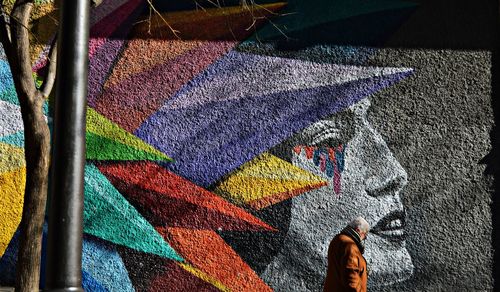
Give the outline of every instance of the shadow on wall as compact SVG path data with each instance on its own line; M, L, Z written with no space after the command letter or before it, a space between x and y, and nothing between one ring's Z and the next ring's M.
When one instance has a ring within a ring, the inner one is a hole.
M491 143L492 149L489 155L483 160L487 165L486 173L494 176L494 181L492 193L492 201L491 208L493 229L492 236L492 246L494 250L493 269L493 275L495 283L495 291L500 291L500 269L498 265L500 261L500 179L500 99L500 49L496 48L493 52L492 59L492 103L495 120L495 125L491 133Z
M269 5L277 9L251 10L237 11L231 9L217 12L212 1L189 1L171 2L157 0L152 3L175 31L182 25L183 29L177 35L184 40L214 40L214 35L202 33L196 28L210 26L217 31L216 27L232 28L241 27L242 22L249 24L244 29L251 34L258 25L250 16L255 16L257 23L262 16L270 18L276 27L259 32L259 40L263 42L272 41L278 43L281 49L297 49L320 44L341 45L374 46L388 48L440 49L463 50L490 50L498 44L497 27L492 26L496 21L498 12L497 1L491 0L468 1L464 0L450 2L443 0L434 1L428 0L414 0L398 4L397 1L350 1L350 7L364 7L365 11L351 15L345 15L345 1L333 1L317 0L313 4L297 0L279 2L268 0L256 0L256 4ZM171 31L159 15L153 13L149 22L146 16L136 23L136 28L145 33L135 34L136 37L170 39L178 39ZM241 35L236 32L228 33L219 29L219 33L215 39L231 41ZM206 15L187 27L184 20L194 15ZM222 8L238 5L240 1L223 1ZM387 36L391 36L391 42L384 42ZM99 37L100 32L95 32L94 37Z

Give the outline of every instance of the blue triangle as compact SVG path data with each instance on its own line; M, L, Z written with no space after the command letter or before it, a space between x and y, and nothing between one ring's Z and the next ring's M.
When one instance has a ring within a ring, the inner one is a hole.
M101 292L106 292L110 291L105 288L87 272L82 270L82 287L84 291ZM116 285L121 285L118 283L116 283Z
M82 268L92 279L106 290L111 291L121 292L134 291L133 286L129 278L128 273L122 259L118 253L115 246L104 241L93 238L90 236L85 236L83 241L82 264ZM85 290L88 291L95 291L93 290Z
M0 260L0 286L15 286L16 271L16 267L19 245L19 233L20 235L19 228L15 233L10 242L5 252ZM48 225L45 221L43 228L42 245L41 255L40 278L40 288L43 288L45 283L46 250L47 246L47 233Z

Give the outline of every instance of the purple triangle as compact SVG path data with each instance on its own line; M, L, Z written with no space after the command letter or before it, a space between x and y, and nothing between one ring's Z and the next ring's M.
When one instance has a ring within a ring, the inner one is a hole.
M364 79L342 84L272 94L261 96L255 96L233 100L207 103L186 108L169 108L167 103L163 108L146 120L136 132L137 136L174 158L176 162L168 165L169 169L178 174L203 187L208 187L229 172L263 152L280 143L293 134L321 119L342 110L374 92L390 85L412 73L404 72L385 76Z

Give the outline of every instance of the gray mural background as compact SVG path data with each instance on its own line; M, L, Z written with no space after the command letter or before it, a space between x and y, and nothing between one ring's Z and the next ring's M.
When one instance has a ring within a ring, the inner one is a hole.
M413 278L398 287L391 287L395 291L493 291L493 262L492 217L497 210L492 210L493 176L484 174L488 161L492 165L491 159L483 159L493 150L490 135L495 136L493 105L496 92L492 92L496 79L492 80L492 59L497 42L497 15L498 7L496 1L481 1L472 3L444 1L421 1L419 9L386 44L389 48L381 50L368 62L373 65L406 66L414 68L416 73L400 83L377 94L372 99L373 123L386 139L389 146L408 173L409 182L404 191L403 198L408 214L408 235L407 246L412 256L415 267Z
M408 240L407 245L414 262L415 270L411 285L405 283L405 290L413 286L417 290L429 291L443 289L447 291L466 290L487 290L492 288L492 261L491 238L492 226L490 205L491 201L491 179L484 175L485 166L479 163L491 150L489 139L493 118L490 83L491 52L469 52L409 50L384 50L377 56L386 62L390 60L395 64L400 62L415 68L416 73L398 86L388 89L372 98L373 123L386 139L389 146L408 173L409 181L402 196L407 209Z

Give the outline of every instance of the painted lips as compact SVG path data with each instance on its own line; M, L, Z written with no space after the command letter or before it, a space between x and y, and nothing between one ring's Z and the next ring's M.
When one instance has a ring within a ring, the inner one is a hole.
M384 217L371 229L371 233L375 234L388 240L394 242L401 242L406 239L405 227L406 223L405 222L405 211L395 211L390 213Z

